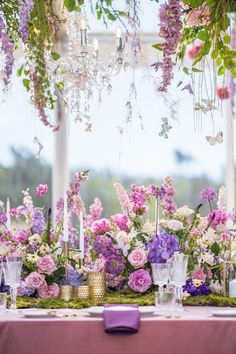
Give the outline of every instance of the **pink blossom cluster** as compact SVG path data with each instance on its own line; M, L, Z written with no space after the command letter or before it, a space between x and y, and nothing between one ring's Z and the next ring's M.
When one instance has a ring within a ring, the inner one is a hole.
M103 210L102 204L99 198L95 198L93 204L91 204L90 209L90 213L87 218L87 226L89 226L90 227L94 221L99 220L101 218Z
M167 88L170 84L173 77L173 68L172 55L175 55L178 43L180 42L182 25L181 16L182 9L181 8L181 0L169 0L161 5L159 14L160 22L160 29L159 34L162 39L163 37L164 43L162 44L163 56L163 61L160 65L162 72L162 84L158 87L158 91L162 92L166 92Z
M121 209L124 214L128 214L130 210L131 209L129 196L127 192L121 183L114 183L114 187L115 187L118 198L120 203Z
M192 275L192 278L200 280L204 282L205 282L206 278L206 274L204 273L203 269L200 268L200 269L195 270Z
M102 218L104 219L97 220L93 222L91 226L91 230L94 234L99 235L105 234L105 233L110 231L111 229L110 221L108 219Z
M26 229L24 229L17 233L14 237L15 242L20 243L22 244L27 242L28 239L31 234L30 235L30 231L27 227Z
M218 225L223 224L229 219L229 216L225 211L221 210L213 210L208 214L207 219L208 220L206 221L211 222L211 226L214 228L216 228Z
M128 232L128 221L129 219L127 215L123 214L116 214L111 217L111 218L118 228L123 231Z
M48 185L46 184L39 184L36 188L36 196L42 196L48 192Z
M147 199L147 195L148 191L146 187L142 186L137 186L136 184L132 184L131 187L132 192L129 195L129 196L131 203L131 211L132 211L141 215L145 214L148 210L148 208L145 204L145 203Z
M174 182L174 179L170 177L166 177L162 186L164 188L165 192L165 194L163 198L163 208L162 212L164 216L171 215L175 213L176 211L176 204L174 200L174 196L176 192L173 186Z
M57 201L56 206L56 215L55 220L57 225L61 223L63 219L63 218L64 202L62 198L61 198Z
M195 60L195 58L201 49L202 48L202 44L198 43L195 44L188 49L187 54L189 58L193 60L194 58Z

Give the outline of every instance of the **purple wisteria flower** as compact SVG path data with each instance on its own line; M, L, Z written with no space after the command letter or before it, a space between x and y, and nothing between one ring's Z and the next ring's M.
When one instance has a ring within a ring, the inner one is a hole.
M14 58L13 51L14 53L14 43L13 41L7 33L5 24L1 16L0 17L0 44L1 42L0 48L5 55L5 59L4 72L5 76L3 80L5 85L7 86L9 84L11 75L13 70Z
M93 246L94 251L100 255L105 256L103 257L108 258L114 254L116 254L116 250L114 249L113 244L110 238L106 236L102 235L98 236L96 236Z
M143 293L147 291L150 287L152 284L152 280L150 275L148 271L143 269L138 269L140 270L135 271L129 275L128 285L133 291Z
M43 213L41 209L39 208L35 208L33 214L32 222L31 226L34 233L36 233L40 234L45 231L46 227L46 226Z
M125 267L125 264L121 256L117 255L113 255L106 259L106 260L105 266L106 272L115 276L119 275L120 274L124 271Z
M25 43L27 41L29 33L29 29L28 25L29 19L30 21L31 14L34 8L34 1L32 0L18 0L19 6L19 30L21 34L23 42Z
M203 202L210 202L214 201L217 197L217 193L215 189L211 187L207 187L201 191L200 196L200 200Z
M5 212L0 212L0 224L4 224L2 225L6 224L7 220L7 217Z
M183 286L183 291L185 291L189 293L190 295L194 296L209 295L211 291L205 282L196 279L192 279L190 278L186 281L186 285Z
M173 236L167 233L162 232L160 235L156 235L152 242L149 244L148 261L151 263L164 263L169 259L171 258L174 253L174 252L179 251L179 245L177 239Z

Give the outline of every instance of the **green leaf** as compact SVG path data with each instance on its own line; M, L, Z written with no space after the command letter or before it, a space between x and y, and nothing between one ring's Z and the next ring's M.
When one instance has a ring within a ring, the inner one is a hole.
M220 251L220 248L218 244L215 242L212 246L211 244L210 250L211 248L211 252L213 252L217 257Z
M17 71L17 75L19 78L22 74L23 69L24 65L21 65L20 69L19 67Z
M194 67L192 67L192 71L195 72L203 72L203 70L198 69Z
M30 80L26 79L23 79L23 84L25 87L28 93L30 90Z
M236 79L236 70L232 70L231 73L234 79L235 77Z
M189 69L186 67L185 68L184 66L183 71L186 75L189 75Z
M153 44L152 47L160 51L162 51L162 44L160 44L156 43L158 44Z
M60 57L60 55L58 54L59 53L53 52L52 51L51 56L54 61L57 61Z
M209 35L207 30L205 29L197 33L197 38L198 38L203 41L205 41L209 39Z
M224 39L224 43L229 44L230 44L231 40L231 37L229 35L225 35Z
M222 65L218 70L218 75L220 76L224 74L225 73L225 69Z
M76 1L74 0L64 0L64 5L69 12L71 12L75 10L76 5Z

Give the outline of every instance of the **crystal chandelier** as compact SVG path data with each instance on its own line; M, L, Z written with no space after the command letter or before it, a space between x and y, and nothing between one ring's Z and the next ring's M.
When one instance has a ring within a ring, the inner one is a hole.
M89 28L87 20L76 12L68 14L67 30L68 40L68 54L60 58L56 62L48 60L49 72L54 74L54 83L64 82L63 93L63 97L65 101L67 112L77 121L85 123L85 131L91 131L90 104L96 90L98 93L98 102L101 103L101 93L104 88L109 95L112 89L111 81L112 77L117 75L122 69L126 70L129 65L127 56L124 52L124 41L122 37L121 28L117 28L114 45L115 49L111 54L107 64L102 61L99 54L99 45L97 39L93 39L92 44L89 40Z

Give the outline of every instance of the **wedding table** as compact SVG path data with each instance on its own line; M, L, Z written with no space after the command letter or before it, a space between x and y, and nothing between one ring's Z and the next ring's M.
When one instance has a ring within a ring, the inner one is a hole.
M13 314L7 313L0 316L0 354L189 354L236 354L236 317L228 317L218 318L211 315L211 310L218 310L222 308L206 307L186 307L180 318L155 315L141 318L139 332L133 335L120 337L108 335L104 331L102 318L92 317L85 310L58 310L59 318L31 319L24 318L21 313Z

